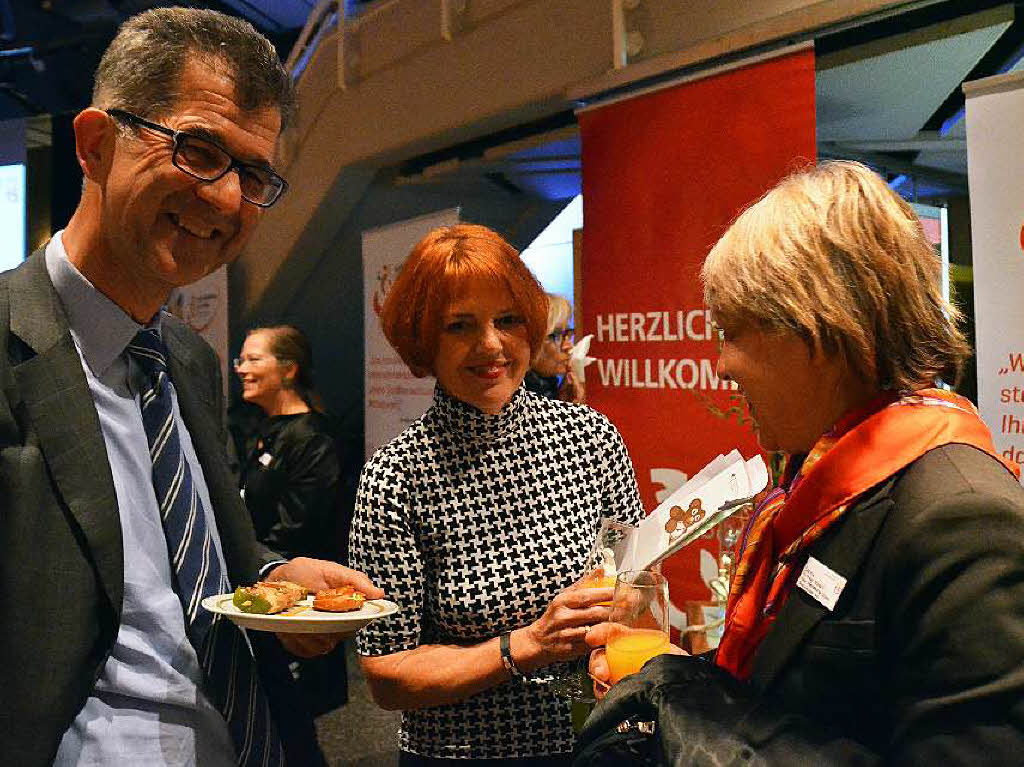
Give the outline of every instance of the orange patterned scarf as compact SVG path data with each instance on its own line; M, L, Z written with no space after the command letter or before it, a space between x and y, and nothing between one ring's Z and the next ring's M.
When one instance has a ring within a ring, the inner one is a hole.
M724 632L715 662L742 680L750 677L755 653L788 594L805 552L864 493L936 447L953 443L968 444L991 454L1019 478L1020 467L997 456L989 431L970 402L962 397L936 388L905 395L885 393L866 406L846 415L815 444L802 462L795 456L788 457L781 482L757 507L737 548L737 568L730 585Z

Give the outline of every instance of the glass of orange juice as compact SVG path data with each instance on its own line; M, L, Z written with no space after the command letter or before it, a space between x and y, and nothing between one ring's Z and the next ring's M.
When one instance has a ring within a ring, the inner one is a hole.
M616 561L622 558L621 548L624 541L635 528L634 526L608 517L603 517L585 567L585 575L581 585L588 588L614 588L617 574ZM611 605L610 601L598 604Z
M582 572L578 585L583 588L614 588L616 580L617 561L622 561L624 541L636 527L610 517L602 516ZM550 672L550 689L559 695L574 701L593 701L593 686L587 670L588 654L562 665L562 669ZM611 606L610 600L595 604Z
M618 573L609 621L617 626L606 644L606 657L612 685L626 676L638 672L649 659L670 651L668 613L668 588L666 578L659 573L648 571L626 571Z

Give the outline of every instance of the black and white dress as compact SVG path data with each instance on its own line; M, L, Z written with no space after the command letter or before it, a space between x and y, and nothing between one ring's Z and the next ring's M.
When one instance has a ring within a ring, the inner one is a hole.
M351 562L403 608L394 617L373 622L358 635L358 650L361 655L381 656L431 644L481 642L526 625L541 616L551 599L581 576L603 515L635 524L643 517L634 471L621 436L607 418L588 407L544 398L521 387L499 415L487 415L436 388L433 404L424 415L372 457L361 476L351 539ZM526 757L570 752L573 744L569 702L539 683L508 681L458 703L403 712L399 747L404 751L437 758L495 758Z

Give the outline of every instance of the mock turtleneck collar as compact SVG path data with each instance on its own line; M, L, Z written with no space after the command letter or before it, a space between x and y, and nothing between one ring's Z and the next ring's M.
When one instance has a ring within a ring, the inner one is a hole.
M524 387L520 386L498 414L487 414L477 408L454 397L445 391L439 384L435 384L433 408L440 425L448 431L462 435L469 439L488 440L495 440L514 432L518 427L523 416L525 401L528 395Z

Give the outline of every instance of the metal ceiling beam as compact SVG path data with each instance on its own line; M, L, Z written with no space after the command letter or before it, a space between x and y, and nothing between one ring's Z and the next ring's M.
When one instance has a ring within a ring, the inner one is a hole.
M895 152L918 151L952 152L961 153L966 151L966 139L957 137L943 138L936 132L922 132L913 138L904 140L879 139L875 140L867 139L821 142L822 146L831 146L870 152Z
M920 166L908 161L890 157L882 153L863 151L845 144L828 142L820 144L818 148L819 159L856 160L880 170L903 174L922 180L929 180L950 188L964 195L968 193L967 178L956 173Z

